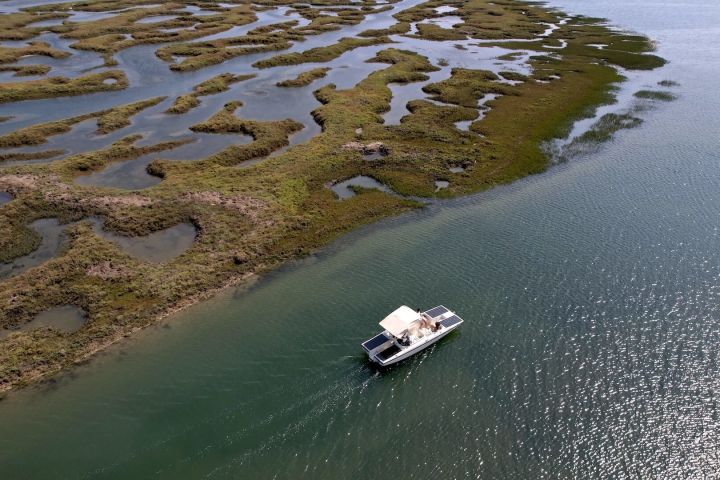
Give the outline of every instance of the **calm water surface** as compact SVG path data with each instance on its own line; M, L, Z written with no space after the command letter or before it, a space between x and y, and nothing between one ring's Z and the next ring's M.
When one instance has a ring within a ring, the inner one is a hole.
M720 158L717 133L720 129L720 100L712 83L720 74L719 4L705 0L680 2L556 0L552 3L575 12L610 17L614 23L641 31L658 40L660 53L673 62L646 80L649 87L662 78L676 79L678 100L642 114L646 123L622 134L598 152L569 161L546 174L475 197L433 207L351 235L319 255L270 276L245 292L233 292L189 311L79 369L53 387L19 393L0 403L0 477L5 478L518 478L708 478L720 472L720 371ZM358 343L377 332L377 320L401 303L427 308L443 302L467 319L460 331L417 358L381 373L366 363Z

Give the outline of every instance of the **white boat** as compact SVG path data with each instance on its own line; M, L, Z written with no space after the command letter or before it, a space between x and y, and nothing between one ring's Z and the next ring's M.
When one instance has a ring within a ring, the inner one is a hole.
M364 342L362 346L371 360L382 366L391 365L407 358L421 351L439 340L462 324L463 320L453 312L441 305L424 312L416 311L406 306L399 307L378 324L384 328L383 332Z

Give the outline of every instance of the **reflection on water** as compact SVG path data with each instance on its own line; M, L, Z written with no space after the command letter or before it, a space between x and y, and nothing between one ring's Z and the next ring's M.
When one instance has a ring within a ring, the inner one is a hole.
M52 308L40 313L31 322L26 325L26 329L31 329L43 327L48 327L63 332L71 333L79 329L84 325L86 318L85 312L81 309L72 305L65 305Z
M275 9L259 12L256 13L257 20L250 24L235 26L222 32L202 37L202 41L210 41L225 38L237 37L245 35L250 31L254 29L272 24L276 24L294 21L298 22L297 26L299 27L308 25L311 21L301 16L296 12L285 6L281 6Z
M459 121L454 124L459 130L470 131L471 124L477 121L482 120L490 109L489 102L496 99L501 95L493 93L486 94L478 100L478 115L475 119L466 121ZM590 121L594 122L597 116L593 116Z
M65 238L64 232L68 225L60 225L57 219L52 218L36 220L28 226L41 236L41 242L37 249L25 256L19 257L8 263L0 263L0 279L11 277L31 268L39 265L56 256L63 246Z
M45 27L61 25L65 19L63 18L59 18L61 19L55 19L39 21L28 24L31 27Z
M418 23L425 24L433 24L445 29L452 29L453 26L459 24L464 23L463 17L448 15L450 16L445 16L423 20Z
M438 82L450 77L450 69L447 67L434 72L427 73L429 80L420 82L414 82L406 84L390 84L389 87L392 92L392 97L390 109L383 117L385 125L398 125L402 117L410 113L407 107L407 103L412 100L421 99L425 99L427 95L422 90L423 87L429 84Z
M134 237L115 234L104 230L100 221L94 221L94 228L95 233L118 244L123 251L134 257L144 261L155 263L162 263L172 260L186 251L194 244L197 234L197 230L193 225L186 223L179 224L169 228L155 232L145 236Z
M438 180L434 182L436 187L436 192L449 187L449 181L442 180Z
M155 16L151 16L145 17L134 22L141 24L153 23L157 23L173 19L177 17L174 15L159 15Z
M59 58L37 55L31 55L20 58L17 64L22 65L40 64L50 66L53 70L47 75L51 77L60 76L74 77L86 74L88 69L101 65L103 61L99 53L85 50L76 50L69 47L75 40L62 38L56 34L45 32L29 41L48 42L52 47L72 53L70 57ZM82 104L86 102L78 102L77 99L60 98L55 100L59 103L66 104L78 103ZM54 119L66 117L62 111L47 111ZM46 121L45 117L40 116L30 123ZM20 103L27 105L34 105L37 101ZM15 107L6 105L5 109L15 109ZM87 109L93 107L93 104L83 106ZM26 113L32 113L32 108ZM15 46L23 46L19 44Z
M19 331L29 331L41 328L49 328L64 333L71 333L80 329L85 323L87 316L83 310L73 305L66 305L51 308L40 313L31 321L23 325L19 329L13 330L0 329L0 338L4 338L14 332Z
M444 14L456 11L458 7L455 7L447 5L442 5L433 9L439 14Z
M77 177L75 181L78 185L97 186L120 188L131 190L139 190L153 186L161 182L162 178L152 175L147 172L148 165L156 159L163 158L162 153L154 153L152 154L144 155L136 159L120 162L113 163L99 172L94 173Z
M388 193L392 191L385 185L370 177L362 175L360 175L335 184L331 186L331 190L337 195L340 200L350 198L356 195L353 187L360 188L381 190Z
M127 237L102 230L102 221L94 220L94 231L99 235L118 244L125 252L139 259L150 262L159 263L171 260L183 253L193 245L197 235L197 231L193 225L184 223L141 237ZM32 222L29 227L38 233L41 237L40 245L30 254L17 258L8 263L0 263L0 278L9 278L29 269L37 266L57 256L65 244L66 238L65 231L69 225L60 224L56 218L48 218Z
M148 188L161 182L162 178L148 174L147 167L155 160L192 160L211 155L221 150L230 143L239 145L252 142L252 137L240 134L216 134L194 133L190 135L176 138L173 140L189 139L194 141L169 150L142 155L136 159L112 163L100 171L77 177L74 182L80 185L86 185L112 187L133 190Z

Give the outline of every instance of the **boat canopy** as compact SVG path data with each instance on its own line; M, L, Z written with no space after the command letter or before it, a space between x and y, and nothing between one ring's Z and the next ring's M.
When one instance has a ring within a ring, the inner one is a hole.
M407 306L403 305L394 311L379 323L379 325L396 337L401 337L408 329L411 324L416 321L422 319L419 313Z

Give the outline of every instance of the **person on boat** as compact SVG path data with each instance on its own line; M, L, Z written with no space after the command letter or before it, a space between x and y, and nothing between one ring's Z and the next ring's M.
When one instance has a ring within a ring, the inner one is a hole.
M417 311L419 312L422 320L422 327L425 328L432 330L430 331L435 331L435 320L426 313Z
M437 331L440 327L438 319L430 316L429 314L422 312L420 314L423 320L423 325L427 328L433 333Z

